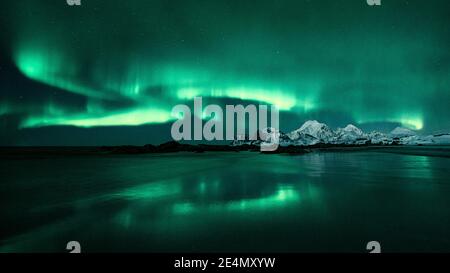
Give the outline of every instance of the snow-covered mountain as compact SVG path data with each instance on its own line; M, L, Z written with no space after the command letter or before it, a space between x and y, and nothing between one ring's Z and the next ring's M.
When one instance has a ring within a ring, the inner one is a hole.
M377 131L373 131L368 134L368 139L370 139L371 143L371 144L380 145L385 145L392 144L393 142L392 138L385 134Z
M417 135L413 135L393 138L393 141L403 145L446 145L450 144L450 134L440 134L438 135L429 135L425 136Z
M300 128L286 134L272 128L267 128L258 132L258 140L252 140L244 139L233 141L232 145L241 145L245 144L254 145L260 145L262 141L268 141L268 136L278 138L280 146L309 146L321 143L326 144L349 145L362 145L366 144L381 145L399 144L404 145L446 145L450 144L450 134L443 134L423 136L419 135L414 131L400 127L396 128L388 134L386 134L376 131L366 133L354 125L350 124L343 128L333 130L325 124L314 120L308 120Z
M393 137L403 137L416 136L417 134L417 133L411 130L405 128L399 127L398 127L391 131L390 134Z
M339 144L365 144L369 139L368 137L362 130L355 126L351 124L350 124L343 128L338 128L335 132L335 136L334 143Z
M319 143L328 143L332 141L335 136L334 131L329 128L326 124L319 122L315 120L311 120L304 123L300 128L289 133L286 135L297 145L313 145Z

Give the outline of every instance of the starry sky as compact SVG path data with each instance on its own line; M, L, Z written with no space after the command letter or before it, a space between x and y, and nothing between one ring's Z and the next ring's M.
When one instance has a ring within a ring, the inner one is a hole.
M280 129L285 132L298 128L307 119L316 119L335 128L352 123L366 130L378 129L387 132L399 125L425 133L450 132L450 0L383 0L381 7L368 6L365 0L263 0L253 1L213 0L148 0L81 0L82 6L68 6L65 0L46 0L38 1L16 0L3 2L0 14L0 145L109 145L159 143L170 140L170 128L174 120L170 109L180 103L191 105L195 96L202 96L204 104L276 104L280 110Z

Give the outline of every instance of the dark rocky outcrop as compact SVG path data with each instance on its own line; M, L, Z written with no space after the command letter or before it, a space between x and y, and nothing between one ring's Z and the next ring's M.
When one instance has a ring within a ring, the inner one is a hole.
M157 153L193 152L197 153L208 152L236 152L245 151L260 152L260 147L256 145L243 144L238 146L226 145L213 145L201 144L197 145L183 144L175 141L171 141L156 146L150 144L143 146L104 146L99 148L103 152L118 154L134 154ZM263 152L273 154L284 153L294 153L299 154L307 152L304 147L296 146L290 146L284 147L280 146L277 151L269 152Z

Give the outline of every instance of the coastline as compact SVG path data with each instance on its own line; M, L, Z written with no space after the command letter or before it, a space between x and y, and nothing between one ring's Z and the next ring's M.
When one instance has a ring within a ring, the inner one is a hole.
M270 152L261 152L259 146L246 144L238 146L226 145L212 145L206 144L192 145L171 141L158 145L152 145L148 144L143 146L124 145L118 146L48 146L44 147L22 146L0 147L0 157L6 158L10 157L45 156L69 156L122 155L157 154L178 153L182 152L193 153L218 152L218 153L241 152L252 152L264 154L275 154L298 155L319 152L348 152L369 151L410 155L434 156L439 157L450 157L450 145L401 145L397 144L391 145L374 145L368 144L364 145L318 144L307 146L280 146L276 151Z

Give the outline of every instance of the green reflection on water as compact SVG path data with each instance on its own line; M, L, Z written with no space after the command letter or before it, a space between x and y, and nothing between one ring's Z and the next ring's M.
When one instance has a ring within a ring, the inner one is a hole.
M404 167L405 173L405 177L416 178L428 179L432 179L433 178L433 174L430 167L430 158L427 156L408 156L404 162L405 166Z
M244 199L237 201L228 203L226 206L226 209L231 210L240 210L244 211L261 209L263 210L270 209L286 205L290 203L296 202L300 200L300 196L298 192L294 189L290 187L284 186L280 186L277 192L273 195L256 199Z
M158 182L127 188L120 192L109 195L113 198L122 198L132 200L146 199L150 200L154 200L158 198L164 197L171 196L181 193L181 186L179 181L161 181L163 182Z
M280 185L277 191L273 195L260 197L261 198L245 198L233 201L218 203L214 203L206 206L189 202L177 203L173 205L172 213L176 214L189 214L201 211L201 210L218 211L234 211L249 212L257 210L267 210L281 207L300 201L300 195L292 186Z
M37 160L30 163L36 166L30 174L17 171L23 169L24 161L10 162L8 168L15 173L13 186L16 191L9 193L5 192L4 197L19 192L30 197L30 209L18 210L16 200L9 199L0 213L5 222L24 228L18 231L8 229L9 235L1 242L0 252L41 251L65 251L66 240L80 240L87 251L233 251L342 250L341 237L349 247L343 250L360 250L361 242L368 234L393 243L397 249L405 249L404 242L409 241L420 251L424 239L432 241L434 249L441 249L449 245L442 240L448 234L449 220L445 217L448 213L448 158L441 158L373 152L323 153L298 156L263 155L256 153L184 154L103 158L52 159L46 162ZM35 196L35 190L45 188L58 190L61 175L54 173L64 169L65 184L71 186L71 191L59 192L64 198L54 200L55 195ZM31 174L46 177L34 185ZM335 239L329 234L340 234ZM19 187L26 184L26 190ZM428 236L421 240L418 236Z

